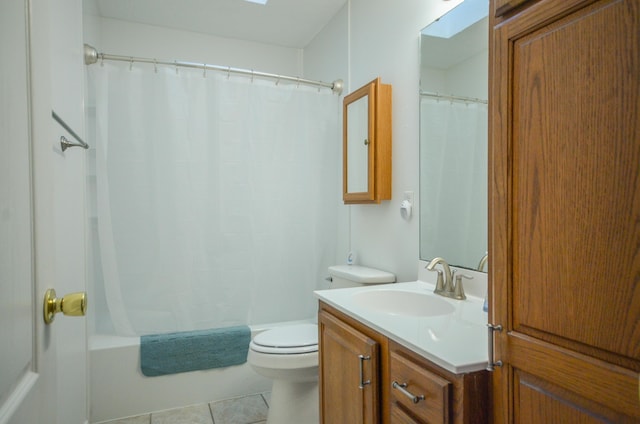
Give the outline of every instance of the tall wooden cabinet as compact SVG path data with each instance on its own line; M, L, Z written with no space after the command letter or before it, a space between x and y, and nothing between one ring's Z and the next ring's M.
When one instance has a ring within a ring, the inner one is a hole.
M640 422L639 378L640 359L640 0L492 0L492 28L490 48L490 165L489 188L490 322L502 328L494 332L495 362L502 361L493 373L494 423L539 423Z

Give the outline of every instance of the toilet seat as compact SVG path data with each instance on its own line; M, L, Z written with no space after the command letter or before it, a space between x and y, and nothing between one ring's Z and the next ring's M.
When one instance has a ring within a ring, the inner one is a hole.
M268 330L256 335L250 344L250 348L257 352L272 354L301 354L314 352L318 352L318 329L316 324L301 324Z

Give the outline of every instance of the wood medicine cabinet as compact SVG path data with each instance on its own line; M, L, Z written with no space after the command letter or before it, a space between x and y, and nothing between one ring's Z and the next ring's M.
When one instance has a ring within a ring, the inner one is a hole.
M343 199L345 204L370 203L379 203L383 200L391 200L392 119L391 107L392 91L391 85L381 83L379 77L373 81L346 96L343 103Z

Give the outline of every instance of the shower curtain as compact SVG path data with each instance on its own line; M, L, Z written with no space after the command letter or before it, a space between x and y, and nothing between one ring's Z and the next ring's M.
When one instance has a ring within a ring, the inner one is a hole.
M429 246L438 246L437 256L442 256L451 264L475 267L487 249L487 191L488 149L487 145L488 117L486 104L421 97L420 111L421 135L420 145L421 165L421 196L426 196L426 200L421 201L421 215L428 218L421 219L420 240L425 240ZM420 258L434 257L422 251Z
M97 303L106 305L116 335L135 335L285 321L313 317L316 309L312 291L318 287L334 257L340 182L340 99L329 91L217 73L204 74L202 70L146 67L142 64L108 63L89 67L89 91L94 90L96 146L95 171L98 273L96 295L105 295Z

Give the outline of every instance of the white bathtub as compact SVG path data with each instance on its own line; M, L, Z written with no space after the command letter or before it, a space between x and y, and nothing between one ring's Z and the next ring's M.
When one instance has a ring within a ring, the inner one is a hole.
M269 391L272 381L255 373L248 363L231 367L153 377L145 377L140 370L139 347L139 337L124 337L95 335L90 337L89 352L90 382L89 386L90 412L90 422L94 423L152 412ZM258 326L252 326L252 337L268 328L301 323L298 321Z

